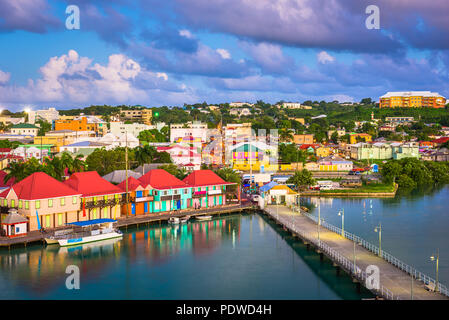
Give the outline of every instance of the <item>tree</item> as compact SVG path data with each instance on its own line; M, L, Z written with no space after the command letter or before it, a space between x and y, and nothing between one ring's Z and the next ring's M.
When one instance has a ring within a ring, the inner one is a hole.
M166 165L162 165L157 168L162 169L173 175L177 178L181 180L185 178L187 176L187 172L185 168L186 167L178 168L178 166L174 164L168 164Z
M287 142L292 141L294 138L292 132L288 129L284 128L279 131L279 135L280 141Z
M288 185L289 184L294 184L297 190L306 187L313 185L317 182L316 181L313 177L311 172L306 169L304 169L300 171L295 171L295 174L287 180Z
M239 174L231 168L227 167L223 168L222 168L215 171L215 173L227 182L235 183L240 184L241 182L241 178Z
M384 182L389 183L395 182L396 178L400 175L402 171L402 166L397 162L399 161L392 160L383 165L381 169L382 178Z
M40 119L35 122L40 125L38 133L38 136L44 136L46 132L50 131L52 128L52 127L51 123L50 123L45 120Z

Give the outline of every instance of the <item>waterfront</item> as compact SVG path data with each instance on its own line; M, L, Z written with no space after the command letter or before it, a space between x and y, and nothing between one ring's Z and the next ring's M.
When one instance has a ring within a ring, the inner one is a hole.
M123 239L68 248L34 246L0 251L0 284L3 289L0 293L0 299L358 299L371 296L365 289L360 296L356 291L350 277L344 274L337 277L335 269L329 261L320 262L319 257L313 250L308 251L303 244L257 214L243 214L217 218L207 222L194 222L177 227L155 225L142 229L127 230ZM65 286L65 267L72 264L80 267L81 290L67 290Z
M434 255L439 247L440 258L439 265L439 279L444 285L449 285L449 236L447 229L449 222L449 211L448 206L449 186L426 190L421 190L406 194L399 192L394 198L388 199L332 198L321 198L321 218L336 226L341 228L342 218L337 213L344 207L344 217L345 230L361 237L375 245L379 245L378 234L374 230L377 225L382 224L382 249L395 256L404 262L435 279L435 263L430 260L430 256ZM316 198L303 199L317 204ZM317 215L318 209L313 209L312 214Z

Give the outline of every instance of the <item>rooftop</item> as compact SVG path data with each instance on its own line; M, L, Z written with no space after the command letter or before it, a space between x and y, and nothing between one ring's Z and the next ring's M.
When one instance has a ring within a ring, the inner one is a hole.
M166 171L162 169L153 169L138 179L142 184L143 187L147 187L149 184L153 188L158 189L181 188L187 187L186 183L180 180Z
M122 190L108 181L104 179L95 171L88 171L86 172L79 172L72 174L68 180L64 181L64 184L78 191L84 197L122 193Z
M218 185L232 184L233 183L229 183L224 180L211 170L196 170L188 175L187 177L183 179L183 183L184 182L190 186L197 187L197 186Z

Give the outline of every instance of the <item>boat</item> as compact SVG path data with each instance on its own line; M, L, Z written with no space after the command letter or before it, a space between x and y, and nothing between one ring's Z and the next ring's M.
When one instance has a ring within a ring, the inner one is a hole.
M61 246L70 246L97 241L123 237L123 233L112 225L117 220L109 219L95 219L91 220L69 223L67 224L74 227L71 232L66 231L62 234L56 234L45 239L48 244L55 244L56 242Z
M190 218L190 216L187 216L180 218L180 223L187 223Z
M168 221L169 225L170 224L176 225L180 223L180 218L176 217L170 217Z
M196 219L201 221L210 220L212 219L212 216L210 215L204 215L202 216L197 216L195 217Z

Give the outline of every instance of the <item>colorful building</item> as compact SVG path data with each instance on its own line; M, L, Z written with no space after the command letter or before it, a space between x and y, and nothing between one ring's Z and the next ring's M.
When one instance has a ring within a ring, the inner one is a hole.
M11 133L15 135L33 136L37 136L39 129L40 128L32 124L26 123L15 124L11 129Z
M155 198L149 194L153 191L149 188L145 189L140 181L133 177L128 177L128 179L121 182L118 186L126 196L126 192L128 192L128 204L124 203L122 204L121 209L122 215L126 216L129 215L141 215L150 213L150 204Z
M294 140L293 138L294 143L298 145L305 144L313 144L314 142L314 135L312 134L296 134L293 136Z
M445 108L446 98L435 92L425 91L411 91L409 92L388 92L384 95L380 97L379 106L381 108L394 108L398 107L403 108Z
M103 218L108 218L117 219L121 217L120 204L123 203L123 190L104 179L95 171L89 171L87 172L78 172L71 175L70 178L63 182L63 184L75 190L80 194L81 199L81 204L78 204L77 221L82 221Z
M229 183L225 181L212 171L210 170L196 170L183 179L186 184L193 189L189 207L194 208L207 208L226 204L226 197L227 193L226 186L235 185L235 183Z
M81 116L73 119L64 120L66 119L60 119L55 121L55 126L54 131L62 130L85 131L93 131L98 136L103 136L107 131L107 123L95 117L91 116Z
M0 205L4 208L16 208L19 214L28 219L28 231L39 230L39 227L48 228L52 228L64 225L69 222L79 221L80 193L69 186L57 180L42 172L35 172L29 176L4 191L0 195ZM3 208L0 212L6 212Z

